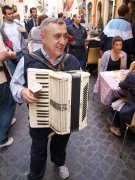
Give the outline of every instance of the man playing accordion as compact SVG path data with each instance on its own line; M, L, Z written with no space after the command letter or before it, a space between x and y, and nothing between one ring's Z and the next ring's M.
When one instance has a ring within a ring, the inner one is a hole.
M73 55L69 55L68 59L66 61L64 60L65 56L64 52L67 42L67 32L66 27L63 21L59 19L55 18L48 18L43 20L41 24L41 40L43 44L43 48L40 49L34 52L35 55L44 60L44 62L38 61L33 58L30 54L25 55L20 61L13 76L11 83L11 90L15 101L19 103L25 102L29 104L29 103L33 103L37 101L37 100L28 88L27 79L27 68L31 68L50 69L56 71L61 71L78 70L80 69L80 65L77 59ZM30 134L32 141L31 149L31 153L30 172L28 176L28 180L40 180L44 176L47 158L47 151L48 135L53 132L51 128L30 128ZM54 134L51 138L50 146L51 158L52 162L55 164L58 169L59 174L61 178L65 179L69 177L69 173L68 169L65 165L66 152L66 148L70 135L71 134L62 135Z

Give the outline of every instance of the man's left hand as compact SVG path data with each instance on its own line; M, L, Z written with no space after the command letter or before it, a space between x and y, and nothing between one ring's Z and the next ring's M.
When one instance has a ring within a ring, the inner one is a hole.
M19 27L16 29L20 32L26 32L26 29L23 27Z

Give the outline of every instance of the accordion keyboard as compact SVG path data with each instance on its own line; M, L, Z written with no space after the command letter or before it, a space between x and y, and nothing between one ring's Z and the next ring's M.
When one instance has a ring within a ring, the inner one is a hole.
M36 83L38 84L40 83L42 87L41 91L39 92L38 99L36 103L29 104L29 115L31 120L32 118L32 121L30 121L30 126L33 127L38 128L49 127L49 73L47 73L49 70L46 73L44 72L37 73L32 71L28 72L29 76L28 83L28 88L32 85L34 84L36 87Z

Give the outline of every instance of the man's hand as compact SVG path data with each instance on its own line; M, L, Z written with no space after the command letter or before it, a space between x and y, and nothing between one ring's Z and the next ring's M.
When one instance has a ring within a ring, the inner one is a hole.
M35 103L37 101L37 97L36 99L31 91L30 93L30 90L27 88L26 88L21 91L21 95L23 99L26 103Z
M16 53L12 51L8 50L6 51L4 51L0 52L0 61L5 61L11 59L9 60L14 59L16 58Z
M23 27L19 27L16 29L20 32L26 32L26 29Z
M8 59L10 56L9 52L7 51L4 51L0 52L0 61L4 61Z

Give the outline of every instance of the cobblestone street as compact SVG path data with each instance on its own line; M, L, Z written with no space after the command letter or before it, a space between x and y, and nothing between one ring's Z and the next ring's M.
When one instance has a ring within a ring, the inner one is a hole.
M94 102L92 96L93 85L95 81L96 77L91 75L90 80L90 85L88 117L88 126L83 130L79 132L73 132L70 138L67 149L67 157L66 164L68 167L70 172L70 176L69 180L135 180L135 134L129 131L127 135L126 140L123 156L123 160L119 156L119 154L123 138L123 136L119 138L111 134L108 129L109 125L107 121L107 115L110 111L110 107L104 107L100 102L99 95L96 95ZM30 158L29 154L31 141L29 134L29 122L27 116L27 109L26 105L17 106L16 116L17 122L11 129L10 134L14 139L14 144L8 147L0 149L0 180L26 180L29 169L29 162ZM48 147L48 161L47 166L46 173L43 180L61 180L58 176L50 159L49 146Z

